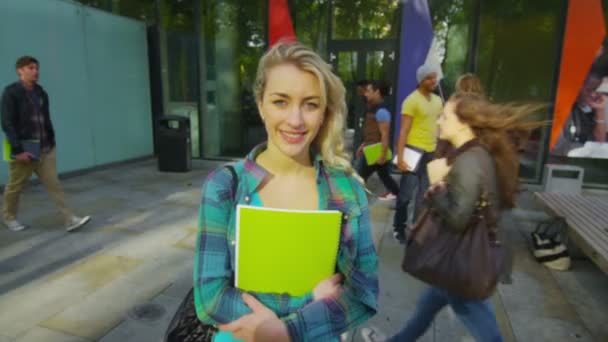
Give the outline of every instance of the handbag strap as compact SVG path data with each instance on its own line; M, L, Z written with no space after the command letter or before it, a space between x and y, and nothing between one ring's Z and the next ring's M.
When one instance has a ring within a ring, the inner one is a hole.
M485 221L486 226L491 243L500 246L501 242L498 238L498 231L499 231L497 214L496 212L496 208L489 199L488 193L483 186L479 201L477 203L477 208L474 214L478 215L479 219Z
M237 204L237 200L236 197L238 186L239 178L234 166L229 164L230 165L225 165L225 168L229 170L231 174L232 178L231 190L232 196L232 209L234 210ZM234 286L235 282L235 276L233 273L230 283Z
M477 214L481 220L485 221L486 229L487 229L490 243L495 245L499 245L502 243L498 238L499 225L498 224L498 214L499 206L491 201L488 189L492 188L491 183L492 182L489 170L484 170L487 171L482 173L481 193L477 205L476 215ZM481 145L478 139L475 139L467 143L471 145L468 148ZM498 175L494 176L498 178Z
M476 138L467 142L458 148L454 149L450 151L446 154L446 160L448 165L452 165L454 162L456 158L469 149L480 145L479 140Z

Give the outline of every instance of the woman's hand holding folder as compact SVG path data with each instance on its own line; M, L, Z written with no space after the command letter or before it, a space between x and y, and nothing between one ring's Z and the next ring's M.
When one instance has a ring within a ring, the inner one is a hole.
M399 156L398 158L397 167L403 172L409 172L410 170L410 168L408 164L407 164L402 156Z
M245 342L266 341L287 342L290 340L286 325L280 320L274 312L262 304L252 294L244 293L241 298L253 312L244 316L237 320L230 323L218 326L220 330L232 333L232 336Z
M337 273L322 281L313 289L313 294L314 301L329 298L335 299L339 297L342 292L342 285L343 277L341 273Z
M242 297L245 302L252 312L233 322L219 326L220 330L232 333L233 337L246 342L263 341L289 341L289 337L287 329L284 323L277 316L274 312L262 304L252 295L245 293ZM331 298L335 299L339 297L342 292L342 285L343 277L341 273L337 273L320 282L313 290L314 301Z

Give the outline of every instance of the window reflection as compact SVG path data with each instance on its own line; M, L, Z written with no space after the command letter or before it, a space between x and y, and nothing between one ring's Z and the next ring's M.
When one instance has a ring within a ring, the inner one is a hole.
M203 2L204 49L206 72L206 90L207 102L202 105L206 108L203 112L203 155L207 157L230 156L242 156L255 145L265 140L265 131L258 113L252 90L257 64L265 49L266 29L266 0L218 0Z

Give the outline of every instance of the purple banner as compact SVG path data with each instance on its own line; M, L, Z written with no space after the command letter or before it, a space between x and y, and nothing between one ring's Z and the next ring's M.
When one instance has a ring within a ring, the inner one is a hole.
M401 28L401 38L398 80L397 84L395 132L394 142L395 146L399 135L401 120L401 105L404 99L417 88L416 72L419 67L424 64L431 46L434 34L431 19L430 12L427 0L403 0L403 6Z

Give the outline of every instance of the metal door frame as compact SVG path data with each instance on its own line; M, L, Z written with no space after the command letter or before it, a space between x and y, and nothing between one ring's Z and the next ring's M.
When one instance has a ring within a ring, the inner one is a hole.
M367 56L371 52L383 51L390 53L394 69L391 78L386 80L391 85L392 93L391 91L392 100L388 104L388 108L393 114L393 118L391 125L390 136L392 137L394 133L396 118L396 111L398 99L396 97L396 91L398 71L398 50L397 39L364 39L342 40L330 40L328 42L328 59L336 71L338 68L338 54L341 52L349 52L356 53L357 57L356 74L358 79L366 79ZM355 110L357 117L355 120L355 135L353 143L354 150L360 144L362 137L362 132L363 110L359 101L355 101Z

